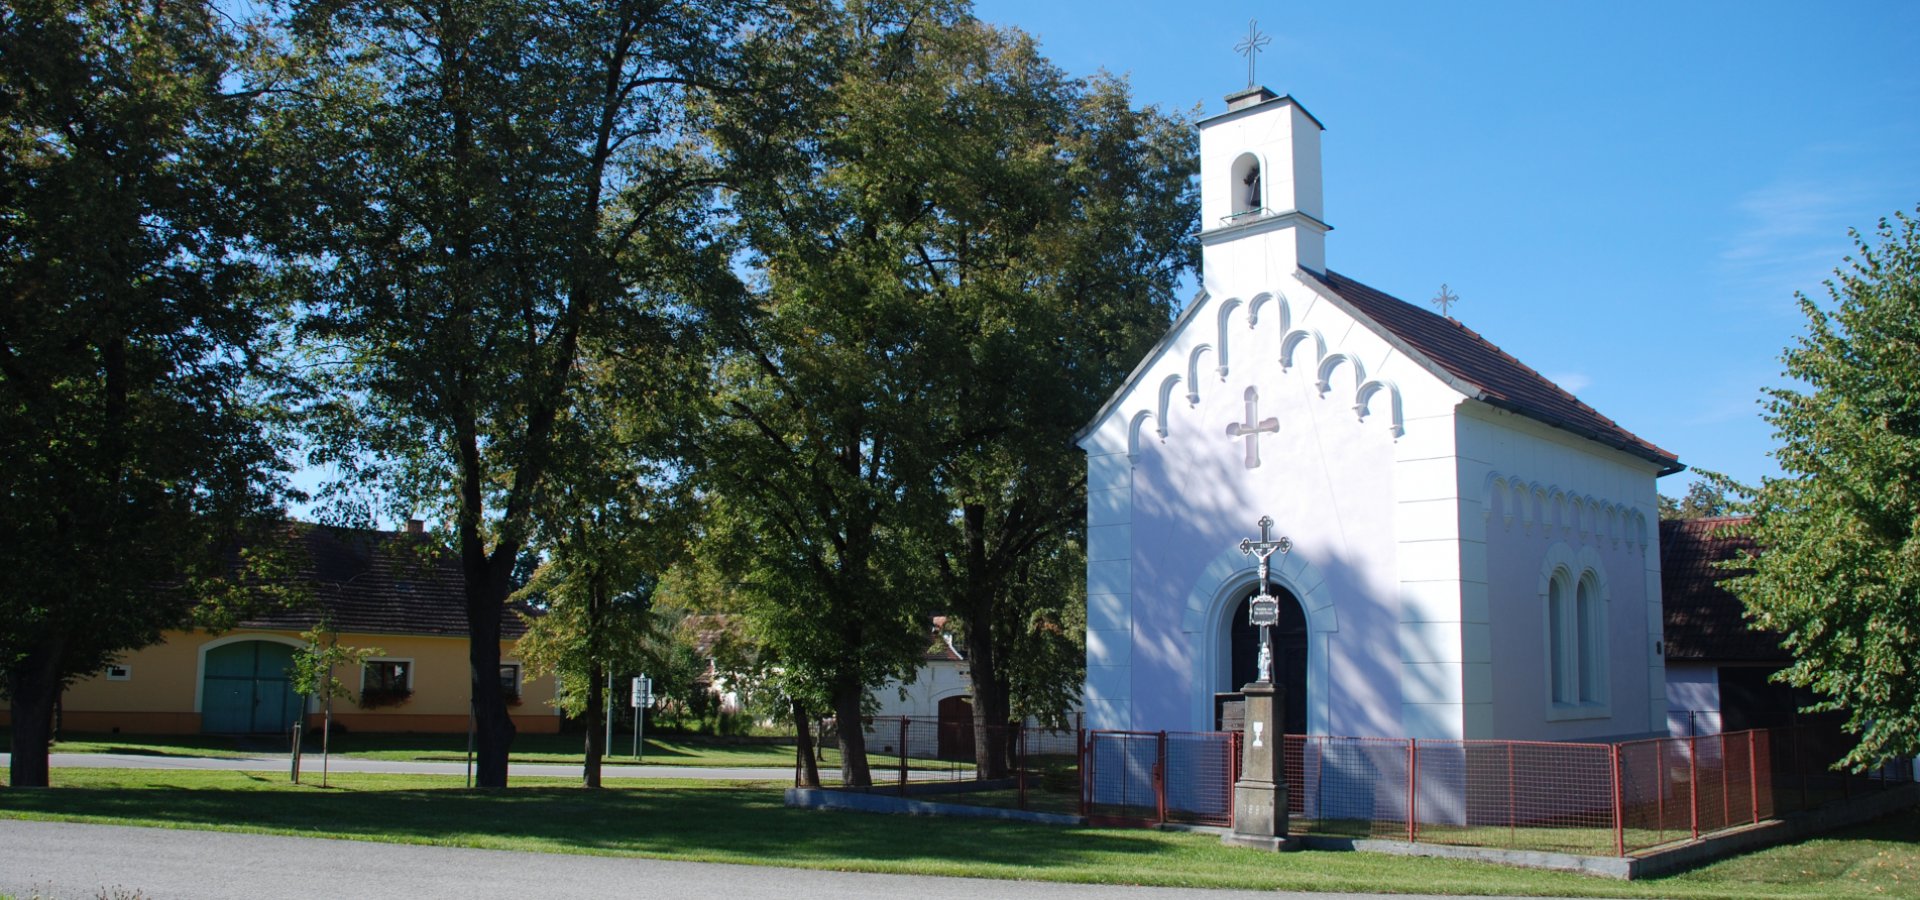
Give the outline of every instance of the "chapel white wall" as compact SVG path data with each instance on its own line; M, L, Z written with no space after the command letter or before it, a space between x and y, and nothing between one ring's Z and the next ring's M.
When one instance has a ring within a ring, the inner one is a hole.
M1407 593L1453 598L1450 619L1459 620L1459 481L1450 467L1452 407L1462 398L1305 282L1271 267L1217 264L1208 248L1209 292L1083 443L1089 454L1088 708L1090 727L1184 730L1210 729L1213 691L1228 690L1223 625L1236 589L1252 581L1254 563L1234 549L1241 537L1257 536L1256 519L1270 514L1295 548L1278 566L1278 579L1306 605L1309 631L1309 731L1358 735L1458 736L1461 726L1458 631L1423 626L1410 636L1400 622ZM1245 439L1226 435L1227 424L1246 422L1247 388L1256 390L1255 418L1277 417L1281 431L1259 437L1260 467L1245 468ZM1368 381L1392 385L1375 393L1360 415L1355 394ZM1419 582L1452 580L1451 591Z
M1654 465L1523 417L1476 402L1462 405L1457 425L1462 482L1478 488L1461 503L1462 529L1485 571L1484 586L1470 586L1466 606L1470 685L1485 675L1485 687L1472 686L1476 698L1485 697L1484 709L1469 709L1467 737L1580 741L1665 733L1667 702L1664 657L1656 648L1663 632ZM1577 569L1592 567L1604 580L1608 618L1605 710L1570 711L1552 706L1547 656L1545 582L1550 559L1568 561Z

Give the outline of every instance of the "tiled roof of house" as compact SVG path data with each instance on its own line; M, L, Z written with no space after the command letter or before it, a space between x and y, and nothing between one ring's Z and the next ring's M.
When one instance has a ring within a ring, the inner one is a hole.
M287 608L259 614L241 623L242 627L305 630L317 625L325 612L338 632L464 636L468 633L465 611L464 578L458 556L436 542L434 536L337 527L297 522L289 525L293 538L290 581L295 590ZM516 612L526 607L512 603L502 616L502 639L514 639L525 633L525 624Z
M1665 620L1664 635L1667 659L1703 662L1786 662L1792 657L1780 647L1778 634L1753 629L1744 617L1742 602L1725 588L1724 581L1740 573L1719 568L1718 562L1732 559L1756 546L1750 538L1728 534L1727 527L1745 521L1741 518L1721 517L1660 522L1660 559Z
M1675 455L1634 435L1461 323L1417 307L1338 273L1312 275L1348 305L1414 356L1472 395L1477 387L1479 400L1659 464L1667 474L1682 469Z

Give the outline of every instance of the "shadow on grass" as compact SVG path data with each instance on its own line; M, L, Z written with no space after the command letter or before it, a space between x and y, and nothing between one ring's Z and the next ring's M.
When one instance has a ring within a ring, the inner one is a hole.
M288 788L283 780L247 775L250 785L231 788L159 786L137 790L79 787L7 794L7 806L21 813L113 819L129 823L194 827L235 826L301 833L423 842L795 864L841 861L940 863L1034 867L1055 866L1074 857L1151 854L1165 847L1151 835L1062 829L1027 824L812 812L785 808L778 793L762 787L659 787L589 791L571 787L517 787L505 792L474 792L456 788L383 790Z

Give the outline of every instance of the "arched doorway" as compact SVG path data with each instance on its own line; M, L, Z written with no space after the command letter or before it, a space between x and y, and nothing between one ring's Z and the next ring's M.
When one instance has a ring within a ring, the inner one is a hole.
M1283 732L1287 734L1305 734L1307 727L1307 669L1308 657L1307 624L1303 608L1292 593L1276 585L1273 590L1279 595L1280 623L1271 629L1274 677L1283 690L1284 706ZM1248 623L1248 607L1255 591L1250 589L1232 607L1230 626L1230 680L1223 690L1234 693L1256 678L1259 643L1258 629Z
M208 648L205 653L202 692L202 731L208 733L278 733L288 730L301 711L300 698L293 692L288 673L295 648L287 644L261 640L245 640Z
M937 755L940 760L972 760L975 756L973 725L973 713L970 698L966 696L951 696L938 701L937 708L938 724Z

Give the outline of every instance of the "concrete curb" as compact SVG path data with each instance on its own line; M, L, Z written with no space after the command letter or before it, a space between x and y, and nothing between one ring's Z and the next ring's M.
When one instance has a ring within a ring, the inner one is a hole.
M1058 825L1084 825L1086 820L1079 816L916 800L891 795L808 788L788 788L785 792L785 805L792 808L840 810L903 815L919 815L1006 820Z

